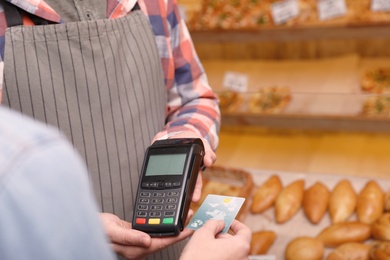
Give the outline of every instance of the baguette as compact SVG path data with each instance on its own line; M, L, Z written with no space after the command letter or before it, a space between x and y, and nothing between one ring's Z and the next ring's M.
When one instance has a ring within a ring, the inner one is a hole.
M339 260L352 259L367 260L371 259L369 257L371 246L363 243L349 242L351 243L346 243L339 246L333 251L328 255L327 260Z
M390 242L386 241L375 241L372 245L370 251L369 250L369 255L371 260L385 260L390 259Z
M344 179L338 182L334 188L330 195L329 206L329 213L333 224L334 223L338 223L346 221L352 216L356 208L357 202L357 195L351 184L349 180Z
M322 218L327 210L329 201L330 193L328 189L325 185L320 182L317 182L314 184L304 192L303 203L303 209L306 216L313 224L317 224Z
M269 249L274 242L276 238L276 233L272 231L257 231L259 232L254 232L252 235L252 240L250 246L250 255L257 255L266 254Z
M368 224L355 221L356 222L348 222L336 223L329 226L323 229L316 238L324 243L325 247L337 247L345 243L354 242L362 242L366 240L371 237L371 232L370 225Z
M385 213L377 219L371 226L372 232L373 237L378 240L390 240L390 213Z
M304 189L304 180L300 179L292 182L281 191L278 195L275 202L275 219L277 223L283 223L289 220L293 216L297 213L302 204Z
M279 194L283 187L282 188L282 183L280 179L277 175L272 175L269 179L264 182L256 191L255 195L254 195L252 204L250 209L252 213L260 213L268 209L274 205L277 195Z
M370 224L377 220L383 213L384 209L384 194L381 188L376 181L368 181L359 194L357 202L357 217L359 221L365 223Z
M285 253L285 259L288 260L298 260L296 259L303 260L322 260L324 252L324 247L323 243L315 238L309 237L298 237L289 242L286 248Z

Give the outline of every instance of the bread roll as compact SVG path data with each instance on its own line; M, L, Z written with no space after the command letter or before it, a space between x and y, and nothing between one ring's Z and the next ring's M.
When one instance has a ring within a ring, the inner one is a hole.
M348 259L369 260L369 254L371 247L372 246L362 243L350 242L352 243L346 243L339 246L333 251L328 255L327 260L344 260Z
M322 260L324 252L324 247L322 242L314 238L310 237L298 237L289 242L286 248L285 253L285 259L288 260Z
M386 241L375 241L372 245L369 254L371 260L385 260L390 259L390 242Z
M277 175L272 175L269 179L264 182L256 191L255 195L254 195L250 210L251 210L252 213L260 213L266 210L274 205L277 195L279 194L283 187L282 188L282 183L280 179Z
M304 189L304 180L300 179L292 182L281 191L278 195L275 202L275 219L277 223L281 223L285 222L291 218L298 211L302 204Z
M303 208L304 212L307 217L313 224L317 224L322 218L327 210L329 201L330 193L328 189L322 182L317 182L314 184L304 192L303 203Z
M344 179L338 182L334 188L330 195L329 206L329 212L331 219L333 223L338 223L343 222L349 219L354 212L357 204L357 195L349 180Z
M372 235L375 239L382 240L386 240L390 241L390 213L385 213L379 217L372 225L371 227L372 231Z
M362 242L366 240L371 237L371 232L370 225L365 223L357 222L344 222L340 223L336 223L331 225L327 227L321 231L317 238L324 243L325 247L336 247L342 244L352 242Z
M385 197L384 200L384 211L386 212L390 212L390 191L387 191L384 196Z
M367 182L363 189L361 191L358 196L357 207L357 216L359 221L365 223L370 224L377 220L382 214L384 210L384 194L381 188L377 182L371 180Z
M255 255L266 254L269 249L275 240L276 238L276 233L272 231L257 231L259 232L254 232L252 235L252 240L250 246L250 255Z

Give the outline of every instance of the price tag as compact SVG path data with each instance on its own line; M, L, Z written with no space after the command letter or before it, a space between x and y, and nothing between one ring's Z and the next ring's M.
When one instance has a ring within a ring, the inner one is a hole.
M233 91L240 92L244 92L247 90L248 80L248 76L245 74L234 72L227 72L224 74L223 85L223 86Z
M347 11L346 3L345 0L318 0L317 4L317 8L319 13L319 19L321 20L325 20L345 15Z
M272 4L271 9L271 14L275 23L277 24L281 24L299 15L299 8L296 0L283 0L285 1L280 1Z
M390 1L388 0L371 0L371 10L374 11L390 11Z

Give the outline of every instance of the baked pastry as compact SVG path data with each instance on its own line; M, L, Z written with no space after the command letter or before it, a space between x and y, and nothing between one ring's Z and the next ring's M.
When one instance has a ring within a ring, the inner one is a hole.
M252 213L260 213L268 209L274 205L277 196L283 188L282 183L280 179L277 175L272 175L260 186L257 189L253 197L252 203L250 209Z
M371 227L372 231L372 235L375 239L380 240L386 240L390 241L390 213L385 213L379 217L372 225Z
M372 181L368 181L361 191L358 196L357 207L356 211L357 213L357 217L359 221L365 223L370 224L377 220L383 213L384 209L384 194L381 188L376 181L370 180Z
M331 219L333 223L337 223L345 221L349 219L353 214L356 208L357 202L357 195L349 180L344 179L339 181L333 189L330 195L329 206L329 212Z
M241 105L243 100L243 98L241 94L233 91L226 91L218 93L219 101L219 106L221 111L224 112L228 112L237 111Z
M298 237L289 242L286 248L285 253L285 259L288 260L322 260L324 252L324 247L323 243L319 240L315 238L309 237Z
M324 243L325 247L337 247L345 243L354 242L363 242L371 237L371 232L370 225L365 223L355 221L353 222L348 222L336 223L329 226L323 229L316 238Z
M384 193L384 210L385 212L389 212L390 210L390 191L388 191Z
M385 260L390 259L390 242L388 241L374 241L376 242L372 243L369 253L369 256L371 260Z
M362 116L375 117L390 117L390 96L380 95L378 96L370 96L366 98L363 103L361 113Z
M250 98L249 105L249 111L253 113L265 113L274 114L281 113L289 103L292 97L290 89L287 87L270 86L272 87L268 87L262 88L257 92L252 94Z
M385 93L390 91L390 67L377 67L379 68L375 68L366 70L362 78L361 85L362 90L367 92L374 93Z
M266 254L269 249L274 242L276 238L276 233L273 231L257 231L252 234L252 238L250 246L250 255L257 255Z
M303 204L302 202L304 212L306 216L313 224L317 224L322 218L326 212L328 207L330 195L330 191L328 189L324 184L320 182L315 182L312 186L305 190L303 200Z
M275 202L275 219L277 223L283 223L287 221L295 215L301 206L302 204L304 190L304 186L305 182L301 179L294 181L285 187L278 195Z
M367 244L354 242L349 242L351 243L346 243L339 246L327 256L327 260L340 260L351 259L368 260L370 259L369 255L371 247L371 246Z

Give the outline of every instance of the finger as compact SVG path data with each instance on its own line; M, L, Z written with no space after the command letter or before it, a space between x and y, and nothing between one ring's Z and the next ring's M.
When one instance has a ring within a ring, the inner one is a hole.
M194 214L193 210L191 209L189 209L186 220L185 221L185 225L183 226L187 226L189 223Z
M137 259L142 260L140 259L145 259L145 256L150 253L148 249L141 247L134 247L126 246L118 244L113 243L112 245L111 243L111 248L113 249L115 253L125 257L127 259Z
M137 230L124 228L118 225L113 225L115 226L110 226L108 232L107 232L110 240L114 243L123 245L132 246L149 247L151 243L151 237L147 234L143 232Z
M207 140L203 139L202 139L205 149L205 155L203 160L204 166L209 167L213 165L217 158L217 157L215 153L211 148Z
M199 201L199 200L201 197L203 183L202 179L202 175L201 171L199 171L197 179L194 190L192 198L192 201L195 202Z
M205 234L210 234L214 237L222 231L225 225L225 224L223 221L219 220L210 219L199 229L198 230ZM196 232L195 233L196 235Z
M252 235L252 231L244 224L237 220L234 220L230 228L234 232L236 237L240 237L240 239L242 239L248 242L248 244L251 240Z

